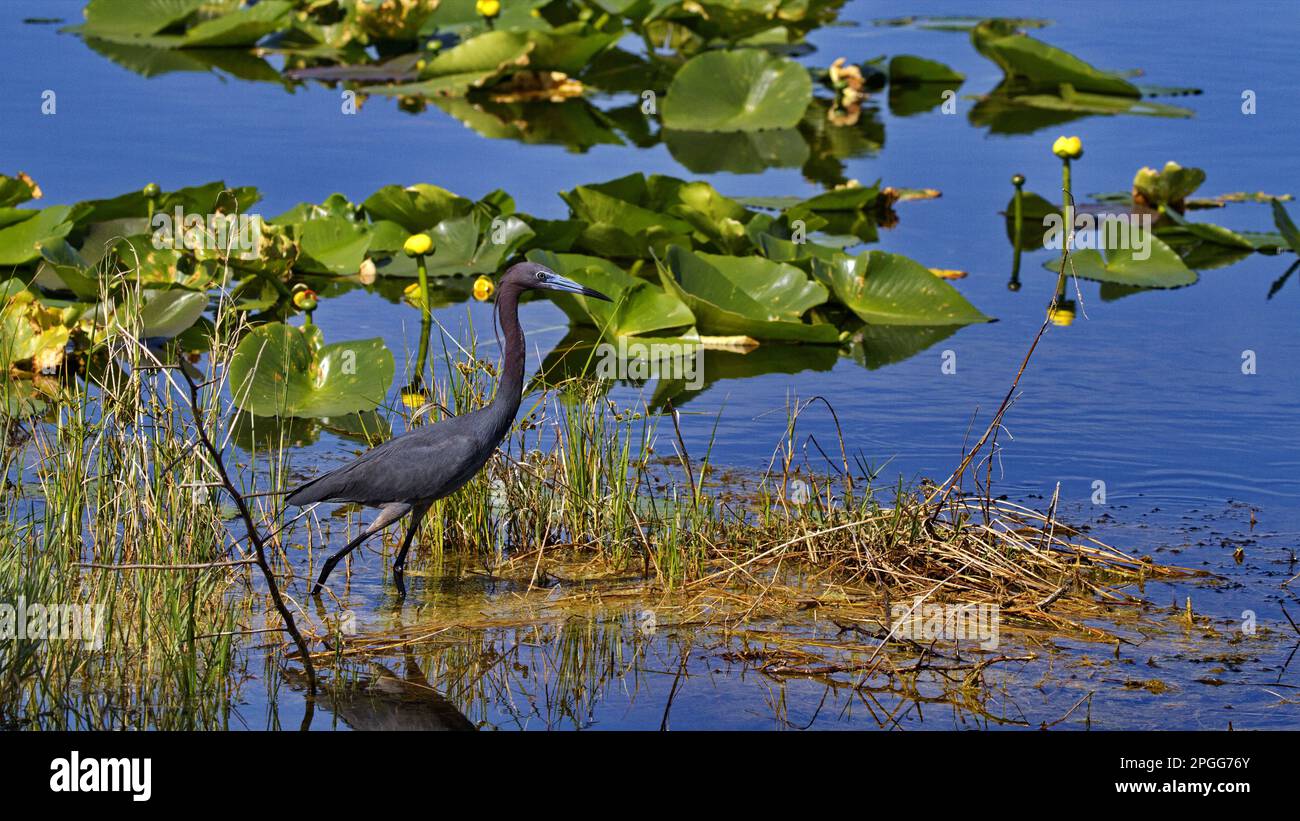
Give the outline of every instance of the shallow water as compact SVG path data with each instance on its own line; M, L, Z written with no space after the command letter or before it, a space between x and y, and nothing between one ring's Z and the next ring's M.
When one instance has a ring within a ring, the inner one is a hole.
M1228 268L1203 272L1195 286L1102 301L1097 284L1081 282L1080 316L1070 328L1051 328L1020 387L996 472L997 491L1042 507L1059 482L1064 515L1131 553L1214 572L1217 584L1150 585L1145 593L1160 606L1192 596L1196 611L1219 623L1219 639L1161 637L1120 653L1066 643L1032 663L1001 665L988 678L1006 686L993 713L1035 726L1058 719L1092 688L1090 727L1294 727L1300 712L1288 699L1283 601L1298 602L1280 584L1296 573L1300 447L1293 426L1300 401L1300 281L1266 297L1292 258L1255 254ZM1194 118L1090 117L1028 135L994 135L969 124L970 96L992 88L1001 72L971 49L966 34L871 25L872 18L901 11L855 0L841 14L848 25L815 32L813 63L908 52L940 59L967 75L958 115L894 116L881 100L884 149L846 161L846 176L898 186L939 188L942 199L898 205L900 221L876 246L937 267L969 271L956 287L999 323L964 329L909 359L874 370L834 356L799 373L724 379L683 406L687 445L702 448L719 413L715 463L761 470L784 428L786 395L826 396L840 417L850 449L903 478L947 476L971 428L981 429L1003 395L1051 296L1056 276L1040 267L1052 252L1026 254L1018 292L1006 288L1012 259L1001 214L1017 171L1029 178L1026 188L1052 198L1060 171L1047 146L1058 133L1081 135L1088 152L1074 172L1077 193L1125 190L1138 167L1173 160L1207 169L1203 195L1245 190L1297 194L1294 34L1300 10L1284 3L1241 12L1212 3L1187 3L1154 19L1141 3L1052 6L1052 24L1035 35L1107 69L1143 68L1142 84L1195 86L1205 93L1167 101L1193 109ZM27 171L53 203L114 195L154 180L167 188L219 179L261 188L267 215L341 191L356 201L383 184L428 181L473 198L500 186L514 195L521 210L552 218L564 212L556 191L638 170L695 178L664 147L598 146L586 152L482 138L434 108L414 117L377 96L355 117L340 116L337 91L313 85L294 90L195 72L143 78L111 63L56 26L23 24L23 17L79 16L81 3L9 0L0 9L0 155L5 171ZM617 608L594 617L556 616L521 645L521 628L488 628L445 650L514 646L514 662L533 671L456 704L476 722L498 727L659 727L671 694L670 727L877 726L879 716L858 697L810 678L775 678L721 658L716 635L662 626L643 637L634 618ZM382 336L401 361L415 349L418 314L358 289L322 303L315 317L329 338ZM370 630L396 617L384 562L370 551L355 567L351 603ZM576 703L564 704L560 656L572 631L598 634L581 651L607 661L616 645L628 663L582 684ZM818 190L790 168L757 175L702 175L726 195L808 195ZM1218 656L1246 610L1278 633L1233 669L1191 659ZM523 313L530 349L542 356L564 335L564 316L548 303L534 302ZM1247 204L1193 215L1234 229L1273 230L1268 206ZM984 726L970 713L939 705L895 716L903 727ZM355 445L328 432L293 457L299 472L352 453ZM490 326L489 308L473 302L440 310L436 318L453 333ZM417 582L406 612L443 601L450 582ZM1156 677L1146 658L1154 656L1174 691L1158 695L1121 684ZM264 698L253 685L239 714L250 727L265 723ZM812 410L802 431L833 442L830 416ZM916 3L907 14L964 14L966 3ZM1026 14L1024 4L992 2L979 8L986 16ZM296 725L302 703L289 695L280 702L282 726ZM58 91L58 115L39 115L43 89ZM1257 93L1258 114L1240 113L1244 89ZM835 635L834 625L800 623L793 630ZM1246 350L1257 355L1257 374L1241 373ZM956 355L956 374L940 372L945 350ZM1091 502L1097 481L1105 482L1106 504ZM456 698L454 676L432 684ZM445 669L431 650L422 671ZM332 726L326 710L318 710L311 726ZM1082 726L1081 707L1064 726ZM681 677L682 642L691 645Z

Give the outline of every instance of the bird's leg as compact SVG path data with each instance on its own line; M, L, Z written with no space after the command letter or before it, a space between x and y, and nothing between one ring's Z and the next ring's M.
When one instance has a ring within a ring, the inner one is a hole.
M329 557L323 565L321 573L312 589L311 593L314 597L319 595L325 582L338 562L355 549L367 538L398 519L411 509L409 504L397 503L384 506L380 513L365 531L339 551Z
M312 596L319 596L324 584L338 562L345 557L371 535L371 531L367 529L342 549L329 557L322 566L322 570L311 592Z
M393 565L394 580L399 596L404 597L406 593L403 574L406 557L414 536L427 512L430 507L429 503L415 506L409 523L407 531Z

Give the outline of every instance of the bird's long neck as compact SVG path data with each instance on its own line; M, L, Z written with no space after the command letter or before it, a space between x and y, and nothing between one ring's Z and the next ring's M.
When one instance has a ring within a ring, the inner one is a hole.
M489 406L498 438L505 435L512 424L521 403L526 349L524 337L518 316L518 305L519 289L505 285L498 293L497 302L501 328L504 337L502 369L495 396Z

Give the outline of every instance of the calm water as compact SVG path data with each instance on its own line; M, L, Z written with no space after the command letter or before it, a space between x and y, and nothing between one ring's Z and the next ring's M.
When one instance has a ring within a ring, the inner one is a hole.
M1035 35L1104 68L1145 70L1140 84L1199 87L1205 93L1166 101L1193 109L1193 118L1091 117L1029 135L993 135L970 124L968 97L992 89L1001 71L973 51L966 33L874 26L873 18L903 14L965 14L964 3L877 4L853 0L841 16L847 25L815 32L810 65L908 52L941 60L966 74L958 113L896 117L879 101L884 149L845 161L847 177L905 187L938 187L942 199L898 205L900 223L873 246L970 274L956 286L998 323L967 328L904 362L869 371L848 358L809 358L810 370L721 380L687 405L686 437L700 446L721 410L715 462L761 469L784 427L786 395L825 396L837 409L851 449L905 477L945 477L957 461L973 415L980 430L1000 400L1040 320L1056 276L1040 268L1050 251L1025 256L1020 292L1007 290L1011 253L1000 212L1010 197L1010 175L1023 172L1029 189L1055 200L1060 170L1049 144L1060 133L1080 135L1087 150L1074 175L1077 194L1126 190L1137 168L1173 160L1207 170L1203 196L1236 191L1300 192L1295 44L1300 8L1287 2L1234 10L1210 3L1187 3L1154 16L1143 4L1097 3L1052 7L1052 24ZM1074 326L1050 330L1023 382L999 464L1000 492L1039 504L1059 482L1065 509L1127 550L1223 574L1226 583L1147 590L1159 605L1192 594L1198 611L1228 621L1255 610L1262 624L1285 627L1280 607L1300 527L1300 445L1294 432L1300 401L1300 281L1265 298L1293 257L1254 255L1228 268L1206 271L1192 287L1102 302L1095 283L1079 282L1083 300ZM664 147L598 146L585 153L481 137L434 108L415 116L376 96L354 118L340 115L338 90L243 82L213 73L177 73L146 79L111 63L56 26L23 24L23 17L80 18L80 2L5 0L0 15L0 171L31 173L51 204L114 195L155 180L166 189L218 179L260 187L266 215L340 191L356 202L383 184L428 181L473 198L504 187L524 211L550 218L565 213L556 191L637 171L693 177ZM645 648L646 660L608 678L575 718L552 721L544 709L522 722L496 700L470 716L498 726L658 726L676 680L671 726L783 726L771 699L783 696L791 726L876 726L870 708L848 709L843 693L824 702L825 686L809 679L776 683L703 649L710 637L696 635L684 679L678 675L683 637L666 628L647 641L618 617L588 622ZM1260 657L1218 677L1233 685L1198 685L1199 668L1175 639L1153 640L1137 657L1160 655L1179 690L1166 697L1104 684L1127 675L1087 672L1103 684L1037 690L1033 665L1008 676L1029 725L1055 720L1091 688L1104 691L1092 705L1091 726L1275 726L1296 726L1300 712L1266 692L1286 655ZM417 312L356 290L323 302L315 317L330 339L382 336L399 358L416 347ZM793 168L753 175L705 175L724 195L807 195L818 191ZM524 313L530 348L543 355L564 335L564 317L548 303L533 303ZM395 618L373 553L362 567L373 588L355 587L367 625ZM1273 230L1268 206L1248 204L1191 216L1241 230ZM512 629L482 634L541 670L560 644L555 634L521 645ZM328 433L295 459L300 468L350 453L355 446ZM471 303L442 310L437 319L456 333L470 313L478 328L490 327L489 307ZM966 726L967 718L944 708L907 714L908 727ZM810 411L803 428L825 442L834 434L826 415ZM989 1L981 14L1016 16L1039 7ZM58 92L58 115L39 114L44 89ZM1244 376L1240 364L1247 349L1257 355L1258 373ZM1258 95L1255 116L1239 110L1246 88ZM956 354L956 374L940 372L943 351ZM1106 484L1107 505L1090 503L1097 480ZM246 722L259 727L264 716L251 707ZM1241 565L1230 558L1238 544L1246 549ZM1151 701L1177 710L1143 710Z

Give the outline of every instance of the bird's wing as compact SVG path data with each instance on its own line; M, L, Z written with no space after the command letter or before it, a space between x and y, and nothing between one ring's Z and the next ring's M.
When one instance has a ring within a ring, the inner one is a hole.
M493 448L484 449L464 426L451 424L456 419L450 419L432 426L421 428L388 441L363 454L351 463L308 482L293 491L286 499L287 504L300 505L327 500L376 505L400 501L436 499L454 491L477 472Z

